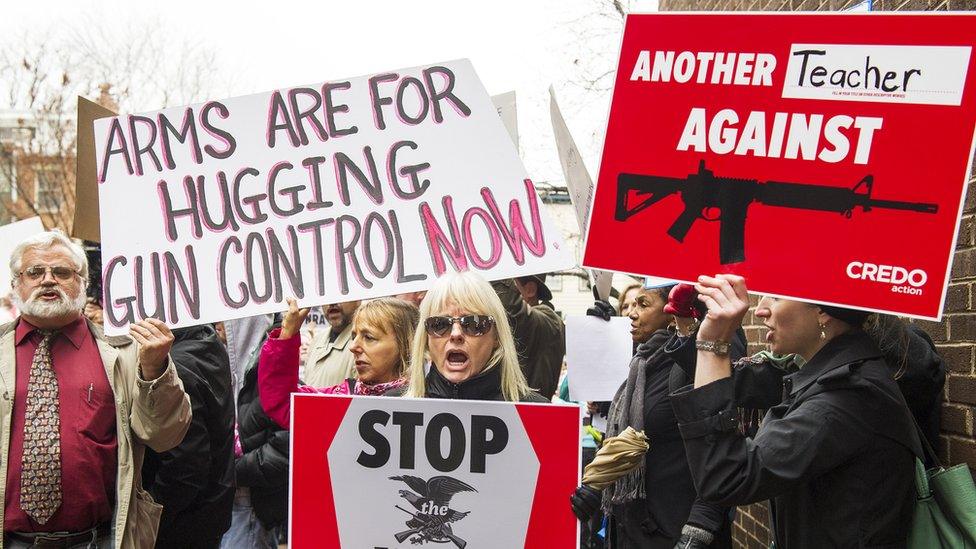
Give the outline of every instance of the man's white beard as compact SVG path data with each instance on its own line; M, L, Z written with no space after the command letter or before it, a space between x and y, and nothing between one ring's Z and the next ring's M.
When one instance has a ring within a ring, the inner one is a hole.
M39 318L57 318L79 313L83 310L86 302L86 295L81 291L73 300L69 298L64 290L58 286L42 286L35 289L29 297L26 302L21 299L19 294L16 290L11 293L11 300L21 314ZM60 298L54 301L46 301L39 298L40 294L47 291L56 291Z

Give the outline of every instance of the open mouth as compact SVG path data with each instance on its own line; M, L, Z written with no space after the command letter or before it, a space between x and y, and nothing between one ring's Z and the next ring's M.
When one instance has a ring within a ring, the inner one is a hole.
M40 291L36 294L36 298L47 301L61 300L61 293L54 289L49 290L44 290Z
M459 350L451 350L446 355L446 360L448 368L453 369L462 369L467 366L469 358L468 354Z

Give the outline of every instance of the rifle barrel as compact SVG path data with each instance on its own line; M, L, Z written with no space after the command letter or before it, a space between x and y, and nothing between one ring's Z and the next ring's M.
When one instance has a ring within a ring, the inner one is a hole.
M939 205L930 203L919 203L899 201L870 199L866 202L866 206L871 207L912 211L924 213L937 213Z

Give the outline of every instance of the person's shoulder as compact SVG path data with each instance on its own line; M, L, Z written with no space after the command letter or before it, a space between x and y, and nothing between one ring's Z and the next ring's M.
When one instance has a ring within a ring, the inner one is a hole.
M546 399L538 393L534 391L530 391L521 398L519 402L528 403L550 403L550 401Z

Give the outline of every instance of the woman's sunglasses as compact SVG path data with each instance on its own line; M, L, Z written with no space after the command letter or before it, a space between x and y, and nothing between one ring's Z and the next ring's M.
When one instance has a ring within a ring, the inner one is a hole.
M426 319L425 324L426 329L429 334L435 337L442 337L446 336L451 332L453 324L456 322L460 325L462 331L466 336L476 337L484 335L491 329L494 324L495 320L492 316L480 315L466 315L461 317L439 316L433 316Z

